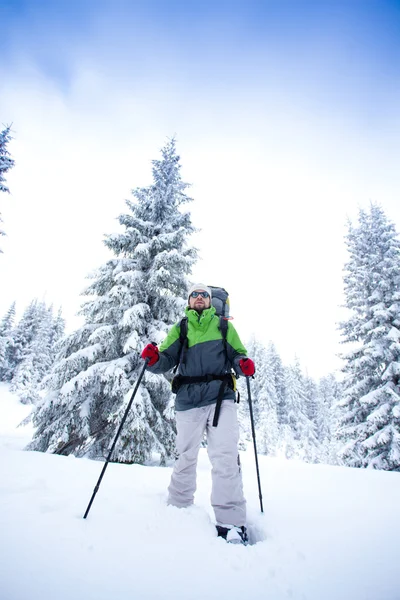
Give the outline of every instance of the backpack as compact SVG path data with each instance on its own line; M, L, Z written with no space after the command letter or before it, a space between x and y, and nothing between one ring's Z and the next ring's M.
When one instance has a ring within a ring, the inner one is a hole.
M222 316L226 320L232 319L229 314L230 308L229 294L225 289L220 287L208 286L211 290L212 294L212 304L216 310L216 314L221 317Z

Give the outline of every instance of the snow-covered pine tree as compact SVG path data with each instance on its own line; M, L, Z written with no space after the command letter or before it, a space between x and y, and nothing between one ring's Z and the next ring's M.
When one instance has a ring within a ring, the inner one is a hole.
M250 388L251 392L258 451L263 454L274 455L276 451L278 436L278 427L276 409L277 400L275 387L274 374L272 370L272 365L268 363L266 350L262 343L256 340L254 335L246 346L249 354L255 362L256 368L256 374L250 381ZM248 395L247 386L245 378L239 378L239 387L241 396L244 400L239 405L239 420L241 428L241 437L243 442L252 440L252 436L249 409L247 397Z
M276 393L277 403L276 409L277 413L278 424L281 425L287 422L287 415L286 417L287 410L286 401L285 376L284 367L280 356L275 346L271 340L267 346L267 362L272 370L274 387Z
M273 366L268 360L266 349L263 347L263 360L264 370L260 375L259 398L258 396L259 410L256 432L257 438L257 445L261 453L271 456L275 456L277 451L279 436L279 430L277 412L277 396L274 379Z
M26 308L19 322L12 331L10 335L11 340L8 346L7 353L8 374L4 381L11 381L14 377L20 364L23 360L26 352L32 343L38 331L43 313L43 304L34 299L29 304Z
M320 447L319 456L320 454L320 461L326 464L337 464L337 459L338 445L337 440L338 418L338 403L340 399L340 385L333 373L321 378L318 384L318 411L316 423L317 436Z
M276 386L276 365L275 360L270 360L271 356L265 347L259 343L259 349L255 356L257 357L257 365L260 364L258 372L259 388L258 403L258 417L256 430L258 447L262 453L272 456L276 454L279 434L278 429L277 407L278 401Z
M9 333L13 329L16 312L16 305L15 301L14 301L2 319L0 323L0 336L3 336Z
M307 399L305 383L298 359L296 357L295 364L285 367L285 382L287 414L287 423L282 427L283 437L287 445L287 456L301 458L309 462L314 462L317 456L318 442L316 437L315 426L308 417L307 412ZM288 434L288 426L292 435Z
M15 308L15 303L14 301L4 316L0 324L0 381L9 381L11 378L9 362L8 357L9 357L10 347L13 342L12 334L13 330L16 311Z
M7 147L12 138L11 139L10 130L11 126L7 126L5 129L0 132L0 192L5 192L9 193L9 189L6 185L6 181L4 176L14 165L14 161L11 157ZM5 235L5 232L0 228L0 235ZM0 214L0 223L2 223L1 212ZM0 254L2 251L0 247Z
M306 413L310 421L316 424L318 415L319 407L318 389L315 380L306 373L304 376L304 384L306 399Z
M29 449L97 458L106 456L129 401L133 385L143 364L139 354L148 341L161 342L170 326L183 314L188 286L187 277L197 256L196 250L188 246L188 236L194 231L189 213L182 210L183 205L191 200L185 192L188 185L181 180L179 157L176 152L175 141L171 139L162 150L162 159L153 161L153 183L148 187L133 190L134 201L127 201L129 213L120 215L119 222L125 231L106 236L105 245L116 255L91 276L93 282L84 293L92 297L83 305L82 312L86 320L83 327L65 338L48 384L50 391L33 416L37 430ZM159 453L161 463L173 454L175 438L170 386L166 378L146 373L116 446L113 459L122 462L143 462L155 452Z
M331 435L331 408L334 402L331 381L331 376L327 376L321 378L318 384L317 391L319 408L316 420L316 434L320 444L329 443Z
M342 444L340 455L345 464L357 467L371 467L388 470L400 471L400 242L394 225L387 217L382 208L372 203L369 210L360 210L356 227L349 223L346 242L350 257L345 267L344 282L346 305L350 312L349 319L340 324L344 343L352 343L352 350L346 355L344 391L341 407L340 437Z
M21 358L14 370L10 388L18 394L22 403L27 404L36 404L40 399L39 391L41 382L50 370L55 358L55 346L63 330L61 312L54 319L52 306L48 307L42 302L34 301L28 308L29 320L22 318L26 328L20 329L21 353Z
M19 365L11 382L10 389L11 391L16 393L23 404L36 404L40 401L40 397L37 391L38 387L38 378L34 363L34 346L26 349L23 359Z
M58 346L64 335L65 331L65 320L62 315L62 311L61 307L60 307L55 318L52 318L50 333L50 345L52 357L54 363L55 354L58 350ZM53 306L49 309L52 316L53 314Z

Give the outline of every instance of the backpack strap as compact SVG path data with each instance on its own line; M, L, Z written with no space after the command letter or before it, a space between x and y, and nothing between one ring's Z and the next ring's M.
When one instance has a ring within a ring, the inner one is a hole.
M184 363L185 361L185 356L184 351L188 345L188 340L187 336L188 330L188 317L182 317L180 324L180 333L179 337L180 343L180 348L177 362L173 370L173 374L175 375L181 361Z
M226 389L228 385L227 381L222 381L222 382L220 386L216 403L214 414L213 423L212 422L213 427L217 427L223 398ZM229 375L228 376L231 382L232 381L232 377L233 376Z
M219 327L224 343L224 347L226 356L227 358L227 342L228 324L228 320L222 316L220 316L219 319Z
M228 385L228 380L224 380L221 384L218 395L214 415L213 421L213 425L215 428L218 424L219 416L221 408L223 398L226 388ZM228 320L221 315L219 318L219 328L223 339L226 359L227 357L228 359L227 346ZM232 375L228 375L229 379L230 379L232 383Z

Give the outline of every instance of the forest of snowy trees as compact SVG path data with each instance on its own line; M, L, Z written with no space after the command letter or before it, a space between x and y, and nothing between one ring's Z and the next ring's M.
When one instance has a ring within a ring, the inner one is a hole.
M15 324L15 306L10 307L0 324L0 381L8 382L24 403L32 403L35 434L27 449L101 459L105 457L124 414L131 391L142 365L140 351L150 340L160 344L171 325L181 319L197 251L189 244L194 228L187 205L192 200L186 193L189 184L182 181L175 140L169 140L161 151L161 159L153 161L153 180L149 187L134 189L125 214L119 215L120 232L106 235L104 242L112 256L90 276L91 282L84 293L87 298L81 307L84 326L66 336L61 312L54 316L52 308L34 299L19 321ZM349 257L344 269L344 287L348 319L339 325L343 342L343 373L328 374L317 382L303 372L299 361L284 365L274 342L252 339L247 342L248 355L256 362L256 374L251 383L257 445L259 453L307 461L400 471L400 242L395 228L378 205L371 204L368 210L360 210L357 224L349 223L346 239ZM170 376L157 376L146 372L115 450L114 461L142 463L157 455L161 465L174 455L175 428ZM238 386L241 396L239 411L242 449L252 442L246 381L239 377Z
M56 357L58 344L63 336L65 324L60 311L55 315L52 307L35 299L27 307L18 323L15 323L16 308L14 302L0 322L0 381L9 382L11 391L15 391L23 403L36 405L40 400L45 378L51 369Z
M329 375L316 382L311 378L303 374L298 361L291 365L284 365L273 343L264 346L261 342L252 339L247 345L249 355L254 357L257 367L257 374L251 382L252 401L258 451L262 454L300 459L309 462L336 463L335 449L336 443L335 417L341 388L333 375ZM251 441L251 426L245 381L240 377L238 384L242 400L239 404L239 411L242 443Z

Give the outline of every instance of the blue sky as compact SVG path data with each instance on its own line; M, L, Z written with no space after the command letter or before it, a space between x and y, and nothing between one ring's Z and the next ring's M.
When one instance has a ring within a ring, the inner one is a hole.
M107 67L119 65L133 74L140 72L139 59L175 74L186 63L192 63L195 75L215 77L233 83L237 75L258 76L264 82L278 70L284 68L287 79L280 85L297 84L301 77L310 82L317 76L316 84L320 92L322 83L328 85L327 94L337 86L332 85L340 76L341 89L347 77L354 82L348 89L355 99L364 86L371 85L376 77L390 83L390 78L397 73L399 57L400 2L358 0L305 2L301 1L227 2L157 2L51 1L16 2L1 0L0 13L3 26L0 44L6 58L12 60L18 52L27 54L39 63L40 68L67 83L76 53L92 54ZM174 66L168 62L172 55L178 60Z
M195 278L230 289L238 329L244 337L256 330L263 340L273 339L287 361L297 353L311 374L320 374L338 363L334 357L339 348L335 323L341 314L342 267L346 257L343 240L346 220L371 201L379 202L400 229L399 177L400 141L400 3L383 1L309 2L10 2L0 1L1 38L0 43L0 123L13 123L12 152L17 164L7 179L13 196L0 199L7 234L0 266L0 275L8 284L0 299L0 315L14 298L22 308L34 295L63 304L65 315L73 327L86 275L109 257L102 245L103 235L116 230L116 218L132 188L150 183L151 164L166 138L176 134L184 179L193 184L191 208L194 224L201 229L195 241L203 256L195 271ZM221 221L224 225L223 259L221 267Z

